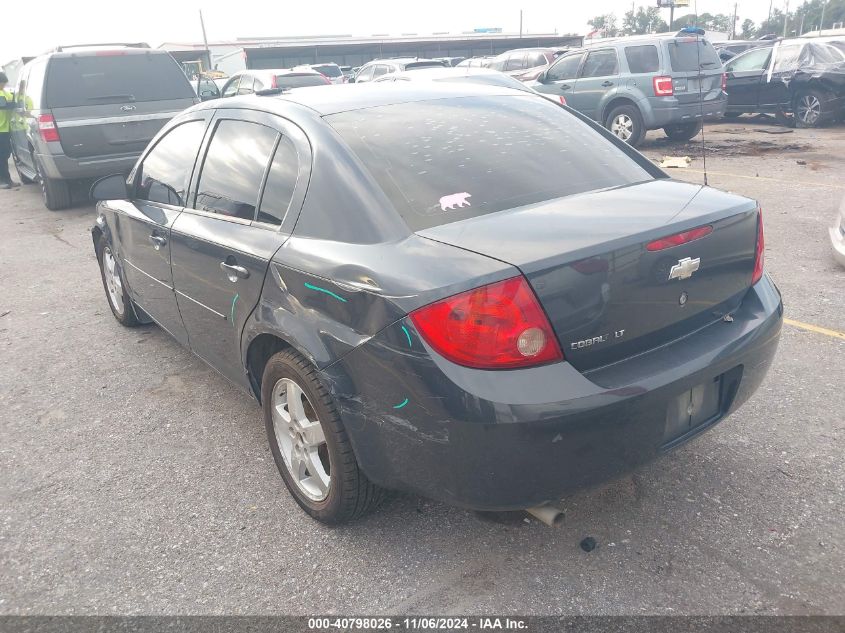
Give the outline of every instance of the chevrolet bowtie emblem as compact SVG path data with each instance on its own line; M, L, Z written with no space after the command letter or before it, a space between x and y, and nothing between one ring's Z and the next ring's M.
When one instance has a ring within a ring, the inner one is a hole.
M693 273L699 269L700 265L700 258L693 259L688 257L679 260L677 264L673 265L669 274L669 280L676 279L682 280L691 277Z

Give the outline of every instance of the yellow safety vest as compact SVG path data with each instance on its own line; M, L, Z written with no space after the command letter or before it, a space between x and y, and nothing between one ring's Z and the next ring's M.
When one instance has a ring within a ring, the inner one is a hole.
M6 133L10 132L10 125L12 114L15 111L11 109L0 109L0 133L6 132ZM11 92L4 90L0 90L0 96L6 97L7 105L13 104L14 96Z

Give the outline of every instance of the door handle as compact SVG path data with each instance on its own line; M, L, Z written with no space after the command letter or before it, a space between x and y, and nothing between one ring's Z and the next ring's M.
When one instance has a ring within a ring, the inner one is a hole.
M601 84L602 87L609 87L614 85L614 82L608 81L606 81Z
M167 244L167 240L165 237L153 234L148 237L153 246L155 250L159 250L159 249Z
M560 86L560 90L563 91L568 90L572 87L571 86L567 84L563 84Z
M220 267L227 276L230 281L234 283L238 281L238 279L245 279L249 277L249 272L245 267L237 265L228 264L224 261L220 263Z

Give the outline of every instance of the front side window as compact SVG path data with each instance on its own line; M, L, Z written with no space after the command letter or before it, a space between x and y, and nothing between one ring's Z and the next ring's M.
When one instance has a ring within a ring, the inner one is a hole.
M653 45L641 45L639 46L631 46L625 47L625 55L629 69L632 74L653 73L659 71L659 61L657 47Z
M185 205L185 193L197 153L201 144L206 125L205 121L190 121L175 127L162 137L145 158L139 169L135 198L169 205L180 206Z
M388 73L388 67L384 65L377 65L374 69L373 77L376 78L380 77Z
M771 48L760 48L762 49L753 50L732 61L726 65L726 70L729 72L755 71L761 71L767 68L771 52Z
M373 78L374 66L368 66L360 71L356 78L356 82L365 82L370 80Z
M231 97L237 94L238 89L238 85L241 78L240 76L233 78L228 82L224 88L222 96L225 97Z
M292 141L288 138L283 136L278 145L270 168L262 197L257 219L262 222L277 226L281 225L290 204L297 181L299 170L299 162L296 149Z
M618 75L618 63L616 51L612 49L589 51L581 72L581 77L601 77Z
M510 56L505 64L504 70L507 71L520 70L524 68L525 66L526 53L513 54L515 55Z
M406 223L414 231L499 211L579 193L651 180L652 176L614 144L573 115L548 100L532 96L458 97L374 107L331 115L326 118L370 172Z
M550 82L574 79L578 70L583 54L574 54L576 55L566 56L559 59L547 72L546 82Z
M274 130L265 126L247 121L224 120L219 123L209 146L200 175L195 208L203 211L246 220L253 220L262 179L278 133Z
M238 86L237 95L246 95L254 93L254 78L250 75L242 75Z
M546 65L548 62L544 54L539 52L535 53L529 53L526 64L526 68L533 68L539 66Z

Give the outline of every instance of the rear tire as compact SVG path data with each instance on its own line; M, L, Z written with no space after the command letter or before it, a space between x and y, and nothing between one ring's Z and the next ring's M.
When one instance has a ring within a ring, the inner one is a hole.
M680 142L687 142L699 134L703 126L702 122L696 121L697 122L684 123L667 126L663 128L666 135L670 140Z
M277 353L269 359L263 373L261 392L267 435L274 460L288 490L303 510L318 521L332 525L340 524L359 518L376 508L384 498L385 491L369 481L358 465L350 442L333 399L317 377L316 369L294 350L289 349Z
M832 114L826 104L829 100L827 95L822 91L814 89L800 91L796 96L793 105L793 117L797 128L813 128L824 124L830 119Z
M640 146L645 136L646 131L642 116L637 107L632 105L619 105L610 112L605 121L605 127L618 138L623 141L634 147Z
M67 181L49 178L45 176L43 171L36 161L36 167L42 191L42 198L46 208L53 211L65 209L71 205L71 195L69 183Z
M125 327L135 327L141 324L136 315L134 303L129 296L128 289L120 266L105 235L101 235L97 241L96 253L107 301L116 320Z

